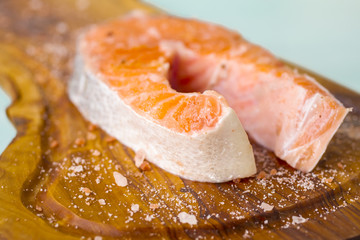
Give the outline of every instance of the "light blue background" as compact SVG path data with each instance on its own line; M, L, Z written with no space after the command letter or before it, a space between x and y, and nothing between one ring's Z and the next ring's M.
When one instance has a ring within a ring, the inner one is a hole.
M188 17L193 17L224 25L228 27L239 31L245 38L270 50L277 56L295 63L327 77L360 93L360 0L302 0L296 1L292 0L224 0L220 1L202 0L144 0L147 2L157 6L172 14ZM14 133L5 119L4 108L8 103L2 91L0 91L0 153Z
M8 120L5 110L6 108L10 103L10 99L4 92L0 86L0 155L2 152L10 142L13 138L15 135L15 129L12 125Z

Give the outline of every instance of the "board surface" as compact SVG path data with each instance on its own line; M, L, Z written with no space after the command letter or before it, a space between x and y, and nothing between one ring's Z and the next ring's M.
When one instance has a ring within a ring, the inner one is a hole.
M0 85L14 100L6 112L19 133L0 157L0 239L76 239L100 236L104 238L165 239L211 238L218 239L236 238L273 239L344 239L360 235L360 95L316 75L316 79L331 91L345 106L353 109L331 142L322 160L312 173L305 174L295 170L276 158L272 153L253 143L258 170L266 174L240 181L219 184L199 183L182 179L151 165L151 170L143 172L136 167L133 160L134 154L132 150L113 140L99 128L93 128L69 101L66 92L66 83L71 74L76 35L82 27L127 13L131 10L138 9L153 13L158 11L136 1L128 0L121 1L53 0L1 0L0 5ZM123 187L115 185L113 172L119 172L127 178L129 186ZM182 211L196 217L197 223L192 225L180 221L179 215Z

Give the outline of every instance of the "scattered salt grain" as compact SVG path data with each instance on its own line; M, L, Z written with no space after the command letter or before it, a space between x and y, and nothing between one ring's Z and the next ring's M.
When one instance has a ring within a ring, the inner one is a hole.
M134 158L136 167L138 167L138 168L143 164L146 154L145 154L144 150L140 149L141 150L137 151Z
M92 191L88 188L86 187L81 187L80 190L82 192L87 196L89 196Z
M178 217L181 223L187 223L191 225L195 225L197 224L197 220L195 216L191 214L189 214L185 212L180 212L178 215Z
M114 180L115 178L115 183L119 186L124 187L128 185L128 183L126 177L123 176L123 175L118 172L113 172Z
M95 182L98 184L100 183L100 178L96 178Z
M98 201L100 205L106 205L106 203L104 199L99 199Z
M99 150L95 149L92 154L94 156L100 156L101 154L101 152Z
M73 171L74 173L78 173L83 171L83 166L82 165L78 165L76 166L71 166L69 169Z
M42 207L41 207L37 205L35 207L36 210L41 212L43 210Z
M242 237L245 239L250 238L251 238L251 235L249 231L247 230L246 229Z
M139 205L137 204L131 204L131 210L135 213L139 211Z
M156 210L155 209L159 208L159 204L150 204L150 209Z
M80 164L80 163L82 160L82 158L78 157L76 157L73 159L76 164Z
M262 208L265 212L270 211L275 207L264 202L262 202L260 206L260 208Z
M100 236L96 236L95 235L94 240L102 240L102 237Z
M292 216L292 222L293 226L295 224L299 224L303 223L307 221L308 220L304 218L300 215L301 216Z
M152 215L148 215L145 217L145 221L149 221L147 222L153 221L151 220L155 217Z
M98 164L94 166L94 170L96 171L100 171L100 165Z

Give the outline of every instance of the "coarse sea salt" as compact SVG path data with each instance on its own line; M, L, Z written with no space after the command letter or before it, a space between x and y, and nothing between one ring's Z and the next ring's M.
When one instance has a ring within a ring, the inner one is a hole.
M292 216L292 223L293 225L298 224L300 224L306 222L307 220L308 219L304 218L300 215L301 216Z
M106 205L106 203L104 199L99 199L98 201L100 205Z
M144 161L144 160L146 156L146 155L144 150L140 149L141 150L137 151L135 156L134 157L136 167L140 167Z
M262 208L265 212L270 211L275 207L264 202L262 202L260 206L260 208Z
M115 183L119 186L124 187L128 185L127 178L123 176L123 175L118 172L113 172L114 180L115 178Z
M135 213L139 211L139 205L137 204L132 204L131 206L131 210Z
M195 225L197 224L197 220L195 216L191 214L189 214L185 212L180 212L178 215L178 217L181 223L187 223L191 225Z
M72 166L68 169L71 170L75 173L78 173L83 171L83 166L79 165L75 166Z

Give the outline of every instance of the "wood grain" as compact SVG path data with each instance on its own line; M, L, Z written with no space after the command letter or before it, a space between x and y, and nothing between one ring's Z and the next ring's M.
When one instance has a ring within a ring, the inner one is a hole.
M246 238L261 239L343 239L360 235L359 169L360 165L360 95L318 76L314 76L348 107L354 108L331 142L321 162L312 173L306 174L296 171L278 159L270 152L253 143L258 170L266 173L264 178L249 178L237 183L231 182L219 184L198 183L182 179L151 165L152 170L143 172L136 167L133 160L134 152L117 141L109 141L108 135L98 128L89 130L89 124L69 101L66 92L66 83L71 74L76 34L82 27L124 14L133 9L142 9L148 12L157 13L155 9L133 0L116 1L52 0L47 1L1 0L0 5L0 84L11 97L13 102L6 112L17 130L17 136L0 157L0 239L73 239L101 236L107 238L158 239L210 239ZM122 187L115 185L113 174L116 170L127 178L129 185ZM183 211L196 217L197 224L182 223L177 215ZM77 139L84 139L84 144L76 144Z

